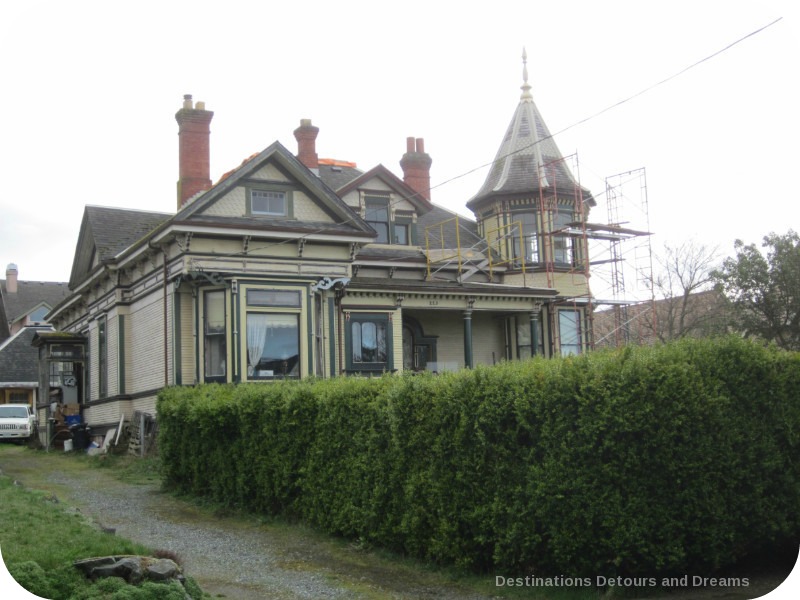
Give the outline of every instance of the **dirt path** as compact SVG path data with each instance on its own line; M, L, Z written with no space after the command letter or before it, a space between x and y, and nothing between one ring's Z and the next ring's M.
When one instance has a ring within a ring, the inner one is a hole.
M440 600L487 599L492 596L481 595L450 581L443 575L383 558L300 527L260 523L257 519L227 516L218 517L161 491L157 483L127 483L115 478L109 469L91 468L85 460L2 445L0 449L0 469L26 486L54 493L63 502L76 507L103 527L115 529L117 534L156 549L170 550L181 557L187 572L211 595L244 600L283 599L434 599Z

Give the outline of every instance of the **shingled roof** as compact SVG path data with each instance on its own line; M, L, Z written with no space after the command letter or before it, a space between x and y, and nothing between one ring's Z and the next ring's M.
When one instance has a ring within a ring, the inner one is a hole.
M30 327L25 327L14 335L0 344L0 388L5 384L21 384L34 385L38 383L38 350L32 346L32 340L37 332L53 330L52 328Z
M7 323L12 323L44 304L51 308L55 306L69 294L67 283L59 282L17 281L17 293L8 293L5 280L0 280L0 298Z
M498 195L525 195L538 194L541 189L555 189L566 192L575 191L577 184L554 140L533 99L528 79L525 53L523 53L523 77L522 94L518 105L484 183L476 195L466 205L474 211L484 199Z

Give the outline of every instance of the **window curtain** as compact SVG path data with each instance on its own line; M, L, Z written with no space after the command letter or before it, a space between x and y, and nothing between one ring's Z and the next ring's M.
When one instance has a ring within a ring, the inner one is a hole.
M268 331L268 314L247 314L247 340L248 362L248 375L252 376L257 365L261 358Z
M248 375L252 376L263 354L266 341L273 335L274 330L282 328L291 329L297 329L297 314L270 314L248 313L247 318L247 341L248 363Z

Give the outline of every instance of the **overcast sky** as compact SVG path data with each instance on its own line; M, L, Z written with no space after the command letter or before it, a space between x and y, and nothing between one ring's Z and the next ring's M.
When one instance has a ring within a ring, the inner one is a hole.
M529 79L536 104L554 134L563 155L575 155L581 181L601 202L591 220L605 222L605 177L644 168L654 247L693 239L732 254L734 238L757 243L766 233L800 229L800 203L795 182L800 134L798 68L800 37L798 11L791 1L558 2L530 0L483 3L417 2L202 2L17 2L5 5L0 48L3 57L0 216L0 279L10 261L18 264L20 280L67 281L85 204L174 212L178 158L176 113L186 92L215 112L211 127L211 175L213 180L276 140L296 152L293 131L305 117L321 128L316 144L319 156L349 160L366 170L380 163L402 176L399 164L407 136L422 137L432 160L433 201L459 212L481 185L520 98L522 46L527 47ZM778 22L665 83L636 95L780 18Z

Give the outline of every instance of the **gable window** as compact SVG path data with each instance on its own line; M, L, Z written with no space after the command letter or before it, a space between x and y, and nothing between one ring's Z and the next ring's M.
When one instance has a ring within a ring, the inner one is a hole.
M251 214L256 215L275 216L279 216L283 217L288 216L288 209L287 196L285 191L280 191L253 189L250 192L250 206Z
M578 310L558 310L558 321L560 341L560 352L562 356L580 354L582 349L580 320L581 312Z
M50 309L46 306L42 306L33 311L29 316L29 322L45 322L45 318Z
M350 314L347 331L347 367L348 371L362 372L367 371L385 371L393 369L391 324L387 314L380 314L360 313L362 314Z
M388 198L373 198L367 197L365 201L366 208L365 217L365 221L377 232L378 236L375 242L386 244L390 243L389 233L390 229Z
M413 213L409 211L402 213L394 214L390 209L390 197L372 196L365 196L365 221L375 230L378 235L374 243L405 245L413 244Z
M226 359L227 355L226 344L227 333L226 328L225 301L225 290L219 290L204 292L204 377L206 382L220 382L225 381L227 372L226 365Z

